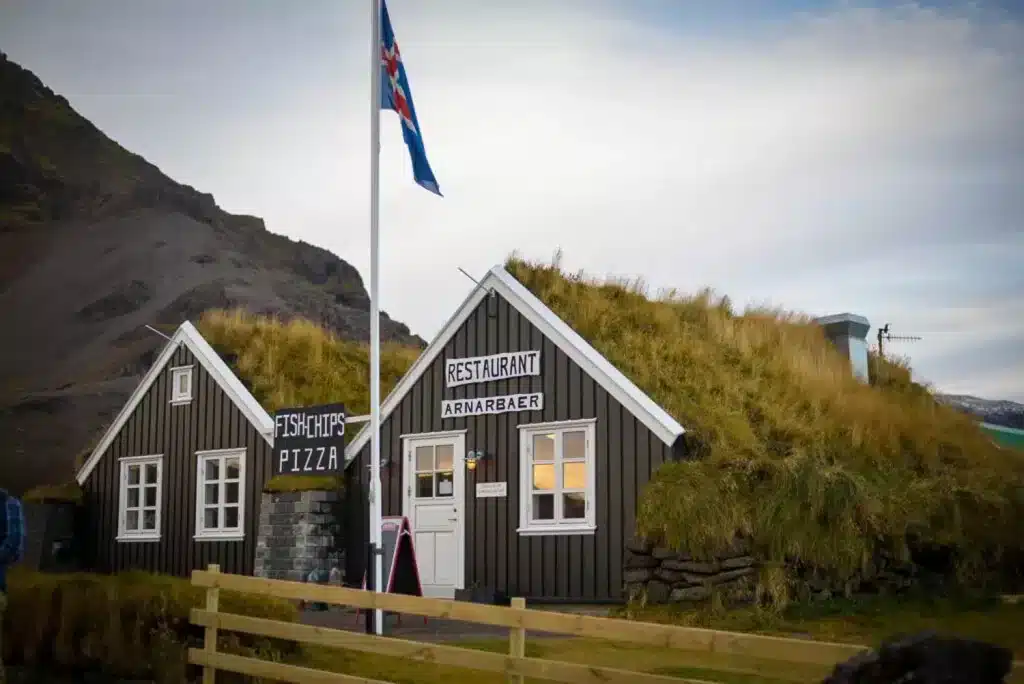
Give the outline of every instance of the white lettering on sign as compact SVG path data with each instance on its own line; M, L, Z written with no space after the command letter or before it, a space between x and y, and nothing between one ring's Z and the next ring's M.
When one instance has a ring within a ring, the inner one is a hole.
M444 400L441 406L442 419L462 417L477 415L508 413L524 411L538 411L543 409L543 393L538 393L527 394L505 395L493 397Z
M476 498L505 498L507 495L507 482L487 482L476 484Z
M495 355L446 360L445 373L447 387L526 376L536 376L540 374L540 350L534 351L502 353Z
M305 473L336 472L338 468L338 450L336 446L326 447L284 449L279 451L279 473Z
M308 439L317 439L333 437L342 437L345 433L345 413L304 414L295 413L275 416L275 438L287 438L300 437Z

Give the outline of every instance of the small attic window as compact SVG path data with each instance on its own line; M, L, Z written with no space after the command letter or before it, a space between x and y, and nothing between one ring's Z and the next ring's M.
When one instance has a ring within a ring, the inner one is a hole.
M190 402L192 398L193 374L193 370L192 366L184 366L171 369L171 377L172 385L170 402L173 404L186 404Z

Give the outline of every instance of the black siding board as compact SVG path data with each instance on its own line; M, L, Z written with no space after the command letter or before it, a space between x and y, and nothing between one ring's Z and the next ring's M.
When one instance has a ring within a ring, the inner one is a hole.
M186 347L180 347L126 422L84 485L91 512L89 524L92 538L94 565L98 571L109 572L137 569L182 576L209 563L218 563L226 573L252 574L261 492L270 471L271 448ZM247 534L243 541L225 542L198 542L194 540L197 451L243 447L247 448L246 477L243 486ZM125 456L163 454L161 541L155 542L121 543L116 542L119 487L119 459ZM192 403L184 406L170 406L170 369L178 365L193 365L194 391Z
M484 299L382 425L382 447L393 455L385 480L383 507L386 515L401 515L403 503L402 462L400 435L466 429L466 451L482 449L488 454L475 471L465 473L465 578L467 587L476 582L531 599L622 600L624 541L634 534L637 501L650 476L663 462L684 451L682 444L666 446L501 296ZM595 432L596 510L597 530L595 535L519 536L519 424L583 419L596 418ZM541 376L450 388L444 386L444 364L447 359L541 348ZM346 476L349 486L348 576L362 578L365 559L369 444L365 445ZM545 393L542 412L466 417L441 422L440 403L444 399L536 392ZM507 481L508 498L475 499L476 482Z

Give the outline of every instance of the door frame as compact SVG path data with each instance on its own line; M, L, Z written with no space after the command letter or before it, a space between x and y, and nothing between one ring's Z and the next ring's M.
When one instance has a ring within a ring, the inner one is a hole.
M466 429L404 434L400 435L402 447L402 478L403 496L402 513L409 521L415 539L415 524L412 486L414 467L414 447L417 442L432 442L445 441L454 443L453 466L453 503L457 512L456 533L458 555L455 590L465 589L466 548L465 453Z

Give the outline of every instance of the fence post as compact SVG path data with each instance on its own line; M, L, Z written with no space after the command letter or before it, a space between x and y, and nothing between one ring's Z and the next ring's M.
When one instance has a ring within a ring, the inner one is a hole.
M513 657L525 657L526 629L521 627L509 629L509 654ZM526 609L526 600L521 597L511 598L510 607L518 609ZM510 674L506 676L509 684L524 684L524 676Z
M216 653L217 649L218 629L215 627L206 627L204 638L204 650L209 654ZM217 613L219 609L219 588L213 587L206 589L206 603L205 607L206 611L213 613ZM204 666L203 671L203 684L214 684L215 680L216 667L211 666ZM219 564L208 564L207 571L212 574L218 574L220 570Z

